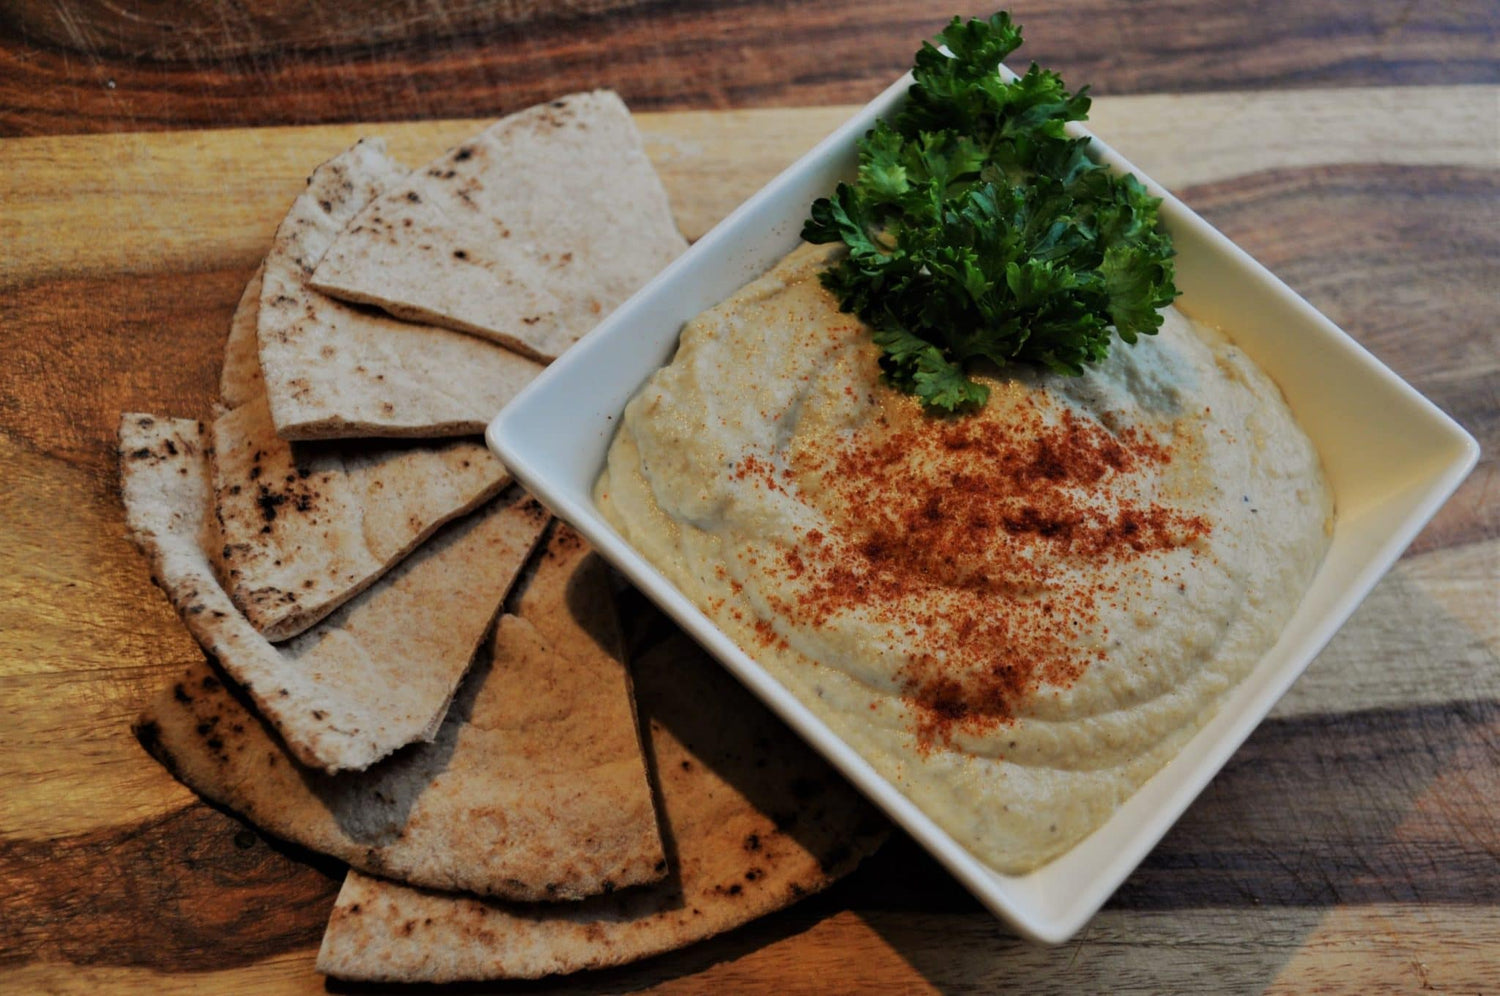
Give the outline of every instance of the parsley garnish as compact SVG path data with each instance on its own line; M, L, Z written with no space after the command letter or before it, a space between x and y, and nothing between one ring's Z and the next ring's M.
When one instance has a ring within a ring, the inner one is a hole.
M844 309L873 326L886 382L918 396L928 410L955 412L984 404L988 391L964 372L975 361L1039 363L1059 373L1076 374L1108 353L1112 327L1127 344L1161 327L1161 310L1175 298L1171 240L1157 222L1158 203L1132 175L1116 176L1086 156L1086 140L1067 137L1063 125L1088 116L1087 87L1071 95L1058 75L1033 64L1022 77L1008 83L999 76L998 64L1021 44L1020 30L1004 11L984 20L953 20L937 39L952 56L926 42L916 56L908 102L891 122L881 121L860 140L858 179L813 204L801 237L812 243L844 242L850 252L822 276Z

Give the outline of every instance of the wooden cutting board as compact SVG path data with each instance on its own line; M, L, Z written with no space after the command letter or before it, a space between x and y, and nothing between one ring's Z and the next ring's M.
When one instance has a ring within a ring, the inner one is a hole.
M915 846L901 838L834 890L716 941L624 969L549 983L539 989L701 991L1105 991L1123 979L1143 990L1303 992L1324 985L1362 992L1500 989L1500 509L1493 454L1500 443L1500 342L1493 329L1500 254L1500 87L1435 87L1110 98L1095 103L1094 128L1277 272L1482 439L1486 460L1267 722L1089 928L1063 949L1037 949L1012 938ZM0 990L322 991L311 962L341 869L268 840L179 787L134 744L127 724L154 688L197 654L125 539L114 474L112 430L121 409L203 417L209 414L229 315L285 208L313 166L364 134L386 134L394 154L414 164L477 129L482 121L416 123L0 140L0 580ZM687 235L694 238L849 113L835 108L642 115L639 120Z

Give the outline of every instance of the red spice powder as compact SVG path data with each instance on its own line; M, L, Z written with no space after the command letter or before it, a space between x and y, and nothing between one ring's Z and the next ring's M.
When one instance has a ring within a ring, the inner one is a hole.
M1007 417L898 420L828 453L799 455L798 478L814 481L814 498L832 525L785 555L781 570L801 594L794 603L777 605L795 626L822 627L836 614L857 608L890 635L927 648L915 654L900 676L921 745L948 742L957 730L980 732L1010 722L1025 699L1044 685L1067 687L1104 651L1078 649L1104 603L1119 596L1106 573L1086 568L1174 549L1209 533L1208 521L1155 503L1131 503L1128 476L1153 473L1175 457L1171 448L1132 428L1113 432L1060 406L1049 415L1031 398L1012 399ZM742 469L780 491L780 485L758 465ZM1057 570L1063 561L1082 570Z
M776 468L772 463L753 454L745 454L729 474L733 479L743 481L749 479L764 486L770 490L780 492L784 490L777 478Z

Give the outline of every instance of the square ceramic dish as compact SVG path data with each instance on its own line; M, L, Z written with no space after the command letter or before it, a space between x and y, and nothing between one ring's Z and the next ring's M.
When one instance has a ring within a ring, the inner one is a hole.
M990 909L1023 935L1041 942L1060 943L1081 928L1158 841L1279 699L1474 465L1479 449L1470 436L1249 256L1096 138L1092 151L1113 168L1135 172L1163 201L1161 216L1178 245L1177 278L1185 308L1201 321L1221 326L1275 379L1321 454L1336 502L1336 525L1326 559L1282 637L1204 728L1101 827L1065 854L1028 875L1000 875L960 846L727 637L606 523L594 506L590 495L623 408L648 376L672 357L683 322L723 300L795 247L809 204L855 173L855 140L903 100L911 79L900 80L729 216L543 373L492 422L486 435L491 447L525 487L568 522L791 726L928 850Z

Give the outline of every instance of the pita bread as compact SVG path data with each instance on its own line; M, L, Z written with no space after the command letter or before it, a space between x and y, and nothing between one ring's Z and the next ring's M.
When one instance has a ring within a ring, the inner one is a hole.
M120 426L122 493L132 537L151 562L154 576L198 642L241 684L299 762L331 772L363 769L407 743L433 738L455 689L514 578L540 536L548 515L515 489L479 511L444 528L375 585L311 629L280 647L271 645L241 616L216 580L204 548L210 493L202 427L198 422L127 413Z
M849 871L884 840L887 825L837 774L680 633L644 656L636 668L637 705L647 725L673 876L660 885L597 897L574 905L512 905L408 887L350 872L335 905L318 957L319 970L346 980L439 981L533 977L620 964L690 944L787 905Z
M622 850L650 856L650 861L614 874L615 886L659 881L665 873L651 787L645 766L623 636L608 568L574 529L557 520L515 604L516 622L535 632L535 639L566 664L566 671L537 669L538 656L512 655L512 687L526 689L537 714L529 723L541 748L531 750L538 770L561 770L580 761L563 760L569 753L581 758L630 756L638 760L633 768L621 767L610 791L599 798L620 810L622 828L633 828L637 839L617 845ZM546 703L556 699L565 682L588 690L594 701L608 706L608 713L593 705L594 720L578 728L583 738L574 739L563 732L544 732L550 723L573 722L573 717L548 718Z
M564 522L556 520L541 553L532 562L533 569L514 601L514 612L531 623L558 652L571 659L583 661L605 657L624 660L625 647L608 568L578 532ZM629 671L617 669L627 701L631 699Z
M207 662L191 667L147 707L135 729L143 745L177 777L202 795L243 814L267 832L346 861L356 868L411 883L525 900L573 899L660 879L666 867L628 694L620 680L624 664L611 659L605 675L559 658L528 622L504 615L488 651L480 655L432 743L406 749L366 771L329 776L297 766L261 721L217 679Z
M212 426L214 498L219 542L214 549L223 586L253 626L271 641L284 640L306 629L366 588L445 523L478 507L510 483L510 476L480 440L466 440L418 445L288 443L278 438L264 397L247 402L216 419Z
M250 280L239 301L231 321L220 382L220 399L225 408L233 408L264 395L264 385L260 368L257 339L257 325L264 267L260 266Z
M417 171L365 208L336 239L314 271L311 286L341 299L377 305L400 317L472 332L546 361L555 358L687 247L625 104L610 90L576 94L511 115Z
M258 322L258 350L277 434L291 440L379 436L426 437L477 434L512 396L541 370L539 365L482 339L452 331L398 321L386 315L337 302L308 287L305 280L338 232L362 207L404 176L405 170L384 155L384 142L367 139L317 169L281 224L265 264Z

